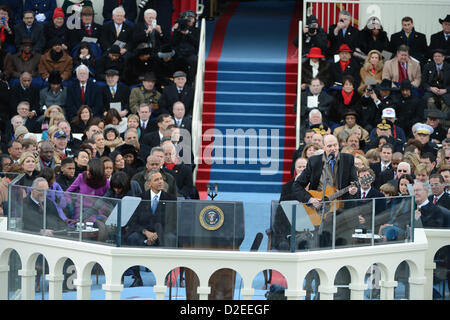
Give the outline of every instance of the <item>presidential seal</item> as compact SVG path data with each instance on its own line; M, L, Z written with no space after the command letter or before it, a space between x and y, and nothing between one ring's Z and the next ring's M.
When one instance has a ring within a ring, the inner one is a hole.
M204 207L199 215L200 224L207 230L213 231L218 229L223 225L224 221L224 213L219 207L212 205Z

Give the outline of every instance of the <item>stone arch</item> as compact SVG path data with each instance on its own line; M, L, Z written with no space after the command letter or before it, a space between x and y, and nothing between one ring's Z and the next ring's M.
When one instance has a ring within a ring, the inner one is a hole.
M214 271L210 276L208 282L208 286L211 288L211 292L208 296L208 300L217 300L215 299L224 300L233 300L234 296L236 280L238 276L242 278L237 272L236 270L229 268L221 268ZM241 287L244 285L243 280Z

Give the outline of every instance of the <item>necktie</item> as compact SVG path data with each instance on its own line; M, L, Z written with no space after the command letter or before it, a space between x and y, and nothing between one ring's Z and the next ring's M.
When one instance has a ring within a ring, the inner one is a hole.
M366 197L366 192L363 192L362 195L362 199L365 199Z
M146 127L146 123L144 120L142 123L142 131L145 131Z
M433 204L436 205L438 199L435 195L434 197Z
M119 37L120 33L120 26L116 26L116 36Z
M81 103L84 104L85 100L85 89L84 87L86 86L82 85L81 88L81 93L80 91L81 95Z
M89 24L88 26L87 24L85 29L90 37L91 34L91 25Z
M113 97L114 99L115 93L114 87L111 87L112 98Z
M332 159L334 160L330 160L330 165L332 173L334 174L334 166L336 159Z
M158 195L155 195L153 199L152 200L151 206L152 210L153 215L154 214L158 205Z

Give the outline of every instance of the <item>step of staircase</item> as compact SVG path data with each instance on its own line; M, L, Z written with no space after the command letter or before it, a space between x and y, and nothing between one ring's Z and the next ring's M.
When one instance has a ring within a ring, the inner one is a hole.
M284 81L297 83L297 73L295 72L290 73L280 72L276 72L244 71L240 70L224 71L215 71L205 70L205 80L207 81L211 80L224 81L263 81L284 82Z
M204 101L209 102L214 101L222 103L226 102L245 103L274 103L281 104L285 103L293 105L296 99L296 94L292 93L286 93L262 92L224 91L220 91L216 92L212 91L204 91Z
M244 89L249 92L264 92L283 93L288 92L292 94L296 94L297 87L296 82L288 82L262 81L236 81L220 80L216 81L212 80L207 80L203 83L205 84L204 89L206 91L211 91L215 89L218 91L227 91L238 92Z

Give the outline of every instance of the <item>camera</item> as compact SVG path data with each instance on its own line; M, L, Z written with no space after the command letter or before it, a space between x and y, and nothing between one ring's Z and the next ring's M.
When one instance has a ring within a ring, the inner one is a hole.
M318 28L314 25L309 25L308 28L308 32L311 36L312 35L317 32Z
M178 22L178 29L181 33L181 31L185 31L189 29L189 24L188 26L189 19L187 18L178 18L176 21L177 24Z
M141 10L142 9L145 7L149 0L144 0L140 1L140 2L138 6Z

